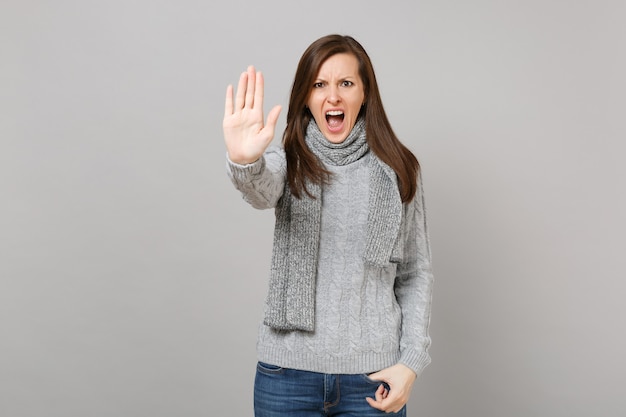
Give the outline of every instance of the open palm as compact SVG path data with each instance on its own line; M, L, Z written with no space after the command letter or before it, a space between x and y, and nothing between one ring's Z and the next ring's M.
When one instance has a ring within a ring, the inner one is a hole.
M224 136L228 154L231 161L240 164L249 164L259 159L273 139L277 120L281 110L281 106L275 106L269 113L265 125L263 118L263 106L264 84L263 75L251 66L240 77L235 99L233 99L233 86L229 85L226 92L225 109L223 124Z

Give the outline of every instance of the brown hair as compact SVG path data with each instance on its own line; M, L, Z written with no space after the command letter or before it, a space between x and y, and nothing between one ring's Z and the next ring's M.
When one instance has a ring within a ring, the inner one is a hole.
M330 177L330 172L326 170L304 141L306 129L312 116L306 105L316 77L322 64L330 57L339 53L349 53L357 58L359 65L359 74L364 87L365 102L358 115L365 117L367 141L370 148L379 158L393 169L397 175L400 194L403 202L410 202L416 194L419 164L412 152L401 143L393 131L384 110L373 68L371 61L364 48L352 36L328 35L313 42L302 55L297 68L292 88L287 116L287 125L283 135L283 145L286 153L288 182L293 195L300 199L302 191L311 196L306 187L306 180L319 184L326 183Z

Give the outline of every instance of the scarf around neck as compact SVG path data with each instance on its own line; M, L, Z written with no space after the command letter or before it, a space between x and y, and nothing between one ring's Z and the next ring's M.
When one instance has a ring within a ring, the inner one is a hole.
M269 284L264 323L274 329L311 331L315 330L315 296L323 186L307 182L306 187L314 199L304 193L299 199L292 196L288 182L275 210L276 220ZM402 215L402 202L399 194L395 171L373 154L370 162L368 216L366 242L363 258L365 263L384 268L390 261L400 260L402 247L398 239ZM342 166L358 160L368 153L369 149L367 142L364 118L359 118L347 138L340 144L328 142L312 118L307 128L305 140L311 151L326 165Z

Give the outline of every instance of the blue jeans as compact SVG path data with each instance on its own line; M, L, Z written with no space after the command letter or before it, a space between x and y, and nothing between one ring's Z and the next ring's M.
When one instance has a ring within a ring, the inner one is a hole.
M399 413L388 413L372 408L364 398L369 397L374 398L374 394L381 382L369 379L365 374L348 375L344 374L327 374L283 368L258 362L254 388L254 405L255 417L293 417L350 416L355 417L406 416L406 405Z

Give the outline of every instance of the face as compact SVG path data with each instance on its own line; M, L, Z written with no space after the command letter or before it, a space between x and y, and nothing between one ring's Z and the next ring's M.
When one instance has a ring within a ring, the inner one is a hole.
M364 88L358 70L358 60L353 54L341 53L330 57L321 65L308 99L307 104L320 130L331 143L340 143L344 141L352 129L365 99Z

